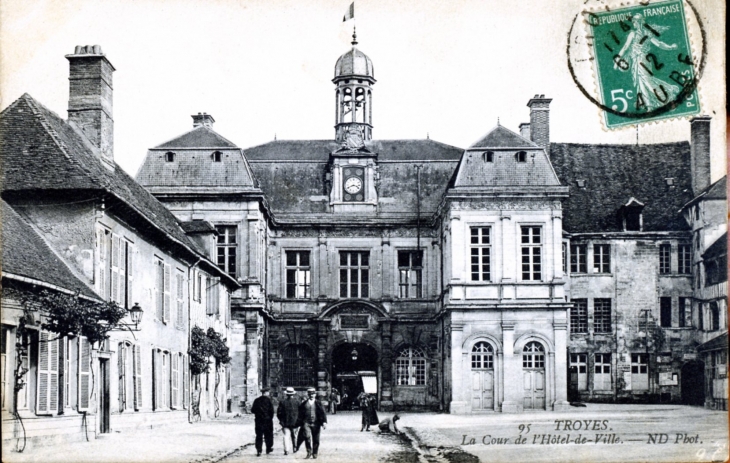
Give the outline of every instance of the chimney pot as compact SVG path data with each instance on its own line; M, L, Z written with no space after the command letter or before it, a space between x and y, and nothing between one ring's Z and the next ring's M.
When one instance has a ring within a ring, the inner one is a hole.
M691 173L693 194L698 195L710 185L711 178L710 157L710 135L711 117L706 115L701 115L690 120L691 126L691 144L690 148L691 160Z
M210 127L214 125L215 121L213 117L205 112L201 113L200 112L196 115L192 115L193 121L193 127L196 128L201 126Z
M539 146L546 149L549 147L550 140L549 131L549 106L552 99L545 98L544 94L536 94L534 98L530 99L527 104L530 109L530 124L529 128L530 134L530 140Z

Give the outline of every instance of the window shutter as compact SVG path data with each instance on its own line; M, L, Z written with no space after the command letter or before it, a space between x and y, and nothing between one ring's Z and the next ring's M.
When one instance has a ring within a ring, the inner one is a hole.
M189 375L188 364L187 359L185 355L181 354L180 358L181 358L183 373L182 377L183 385L183 397L182 404L183 408L188 408L189 398Z
M205 283L206 289L206 314L209 315L215 314L213 303L213 288L214 282L212 278L208 277L205 279L206 285Z
M86 411L89 409L90 387L90 363L91 351L89 341L84 337L79 337L79 351L78 384L78 411Z
M135 345L133 348L133 359L134 381L134 404L135 410L139 411L142 407L142 379L141 356L141 351L140 347Z
M133 274L134 266L133 268L134 259L133 261L134 250L134 246L130 243L126 243L126 263L127 285L127 307L131 308L134 303L132 290Z
M179 355L172 353L171 356L171 404L172 408L177 408L179 405L178 401L179 399L178 395L179 393Z
M107 256L106 235L104 230L97 230L97 244L99 256L98 275L98 291L103 300L107 298L107 283L106 275L108 270L107 263Z
M169 322L170 320L171 288L170 273L170 265L164 263L164 277L163 275L164 283L163 287L164 293L164 307L163 322Z
M118 365L118 379L119 397L118 399L119 411L122 412L126 409L126 393L125 368L126 348L126 344L120 343L118 347L117 355Z
M51 396L52 392L51 382L52 384L52 344L57 341L48 342L50 336L48 332L41 332L40 336L38 368L37 404L36 409L36 414L51 414L54 410L51 404L53 400ZM56 384L57 386L57 346L56 348ZM58 391L56 386L56 395Z
M155 289L154 288L157 313L157 316L160 321L164 320L163 288L164 282L164 262L157 260L156 276Z
M162 365L162 353L157 349L153 349L153 384L154 396L153 398L154 410L160 410L163 406L163 388Z
M176 322L176 326L180 328L184 328L184 276L179 271L176 275L176 293L177 299L176 303L177 307Z
M215 278L214 281L214 292L213 290L214 296L214 312L216 315L220 313L220 299L219 295L220 285L220 278Z
M119 236L113 234L112 237L111 264L111 301L119 303L119 288L120 284L119 277L119 260L120 238Z

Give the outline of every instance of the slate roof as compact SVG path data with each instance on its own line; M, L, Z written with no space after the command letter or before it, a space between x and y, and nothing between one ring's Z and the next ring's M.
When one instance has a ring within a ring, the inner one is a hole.
M189 234L207 233L211 233L218 234L216 229L214 225L210 222L206 220L194 220L190 221L185 221L180 223L185 232Z
M156 147L160 149L167 148L237 148L235 144L220 135L211 128L207 126L200 126Z
M539 147L535 143L525 138L501 125L497 125L483 137L469 147L469 149L484 148L534 148Z
M275 141L247 149L245 155L264 194L272 211L281 214L308 214L329 213L329 201L326 183L326 169L330 154L341 146L331 140L290 140L286 141ZM436 161L424 163L421 172L421 210L423 214L434 212L441 200L462 154L462 149L430 140L377 140L367 144L370 150L378 153L379 199L378 215L416 214L417 172L413 161Z
M683 206L682 209L686 208L700 201L707 200L727 200L727 176L724 176L702 191Z
M726 330L725 332L710 340L698 346L697 349L698 351L703 352L713 350L722 349L727 350L728 346L728 333Z
M221 155L220 162L213 162L213 149L189 149L177 151L173 149L155 149L149 150L145 159L136 176L136 180L142 185L155 191L155 187L171 187L226 188L238 191L255 190L252 173L240 149L220 149ZM166 162L165 154L171 150L175 153L173 162Z
M644 231L680 231L690 229L677 211L692 197L690 166L690 146L688 142L673 143L645 145L606 145L551 143L549 152L552 164L562 184L570 187L570 197L564 201L563 228L570 233L581 233L623 231L623 226L617 211L632 197L644 204L643 215ZM665 178L673 178L673 186L668 185ZM578 185L578 180L585 182L583 188Z
M727 254L727 232L720 237L711 245L710 245L702 255L702 259L710 259Z
M0 216L2 220L0 245L2 272L36 280L72 291L79 290L82 295L98 300L98 297L91 288L76 277L66 264L55 254L39 234L26 222L21 218L19 214L4 201L0 200Z

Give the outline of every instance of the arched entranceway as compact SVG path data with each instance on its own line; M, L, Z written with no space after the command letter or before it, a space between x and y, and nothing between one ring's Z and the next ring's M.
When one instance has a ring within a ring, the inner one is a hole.
M682 403L689 405L704 405L705 397L704 363L697 361L684 364L681 370L681 391Z
M524 409L545 409L546 404L545 357L545 349L543 345L534 341L527 343L523 349L522 357L524 400Z
M366 384L371 388L378 388L378 354L375 348L363 343L345 343L334 347L332 355L332 386L340 392L342 398L341 409L357 409L355 399L363 391Z

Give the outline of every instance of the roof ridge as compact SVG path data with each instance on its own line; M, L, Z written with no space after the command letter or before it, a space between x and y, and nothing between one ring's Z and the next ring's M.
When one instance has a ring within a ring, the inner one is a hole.
M149 148L149 150L156 149L173 149L181 147L169 146L164 146L187 135L197 131L207 131L213 134L217 137L230 144L232 146L226 148L233 149L240 148L237 144L228 139L215 130L210 127L202 125L182 133L161 143L160 143L153 147ZM199 147L202 149L211 147ZM217 148L223 148L225 147L214 147Z
M498 124L488 131L482 136L478 138L475 142L470 145L467 149L478 148L488 148L491 146L485 145L480 146L480 142L481 142L500 129L506 131L510 134L527 143L525 146L513 146L514 148L523 147L533 147L540 148L540 146L517 133L498 123Z

